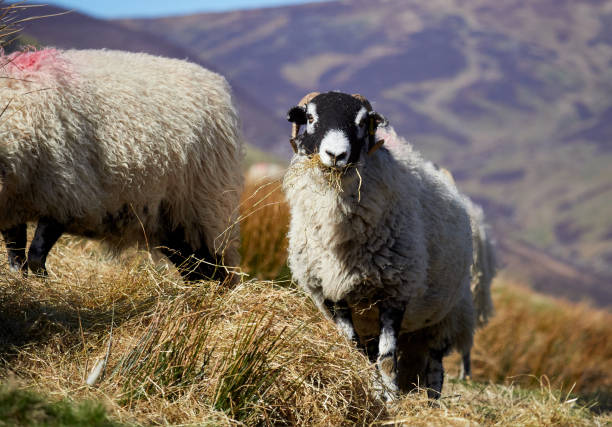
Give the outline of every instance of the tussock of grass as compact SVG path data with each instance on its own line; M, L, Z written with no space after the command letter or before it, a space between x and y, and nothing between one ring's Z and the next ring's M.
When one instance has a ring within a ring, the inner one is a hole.
M392 405L390 420L382 423L384 425L398 425L425 426L438 425L465 426L477 424L482 425L505 425L544 426L556 425L575 426L605 425L611 418L598 417L586 408L577 404L575 399L553 389L544 380L537 389L524 389L514 384L505 385L474 383L452 380L447 383L439 407L425 404L425 395L409 396Z

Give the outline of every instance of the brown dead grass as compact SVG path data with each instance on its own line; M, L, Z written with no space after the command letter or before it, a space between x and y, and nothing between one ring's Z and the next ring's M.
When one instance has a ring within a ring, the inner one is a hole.
M113 417L123 422L143 424L210 424L214 425L259 424L330 425L403 423L413 425L513 424L518 425L589 425L611 421L610 417L594 415L570 397L549 387L546 382L529 392L506 378L503 385L486 382L465 383L447 380L440 408L428 405L424 392L412 394L389 406L376 400L369 380L373 370L367 359L338 335L334 326L322 318L307 298L296 290L262 281L245 282L230 291L209 282L185 286L173 271L151 263L148 256L135 252L116 260L106 258L87 244L65 238L48 262L53 272L51 279L21 278L7 271L4 262L1 267L0 302L2 309L2 377L57 398L102 401ZM96 361L106 357L111 339L106 372L93 388L84 384ZM66 267L79 266L80 274Z
M477 333L473 354L473 368L476 379L499 382L511 377L517 383L528 385L545 375L555 387L582 393L612 392L612 314L604 310L598 310L586 304L575 304L541 295L502 276L494 285L493 290L496 313L485 328Z
M287 251L287 236L289 220L289 211L281 188L282 184L281 179L246 184L241 201L241 225L241 255L243 268L245 272L260 279L286 281L290 279L289 272L286 267Z

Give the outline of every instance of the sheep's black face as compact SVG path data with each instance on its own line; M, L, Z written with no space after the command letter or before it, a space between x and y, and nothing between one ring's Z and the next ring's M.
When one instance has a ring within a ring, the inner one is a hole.
M299 125L306 125L305 131L297 137L298 152L307 155L313 155L318 153L323 164L328 167L341 168L358 162L363 149L369 145L373 139L371 135L379 124L385 121L383 117L376 112L368 111L369 105L354 96L338 92L330 92L316 95L306 106L297 106L290 109L287 116L288 120Z

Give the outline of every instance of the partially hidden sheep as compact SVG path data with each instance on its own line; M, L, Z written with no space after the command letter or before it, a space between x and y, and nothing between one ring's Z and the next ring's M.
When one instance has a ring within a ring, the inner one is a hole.
M489 225L485 221L483 209L469 198L464 195L464 202L470 215L472 234L473 256L471 288L475 310L476 326L483 327L487 324L494 311L493 303L491 295L491 285L498 268L494 240L491 234ZM462 355L461 369L459 377L468 380L471 376L471 349L467 349ZM442 167L435 165L447 178L452 186L457 185L450 171Z
M497 260L494 242L488 225L485 220L482 208L467 198L466 202L470 216L473 235L473 259L471 288L475 310L476 322L476 326L480 328L485 326L494 312L493 302L491 295L491 285L497 270ZM460 379L471 378L471 350L464 350L462 357L462 361Z
M431 163L426 161L406 142L403 149L393 151L375 137L377 128L386 129L388 134L399 140L381 115L373 110L366 98L335 92L309 95L289 111L288 118L294 125L292 143L296 151L284 180L284 188L291 213L288 262L294 278L324 314L334 320L340 330L364 349L377 365L384 398L391 399L400 391L408 391L419 383L427 386L429 398L440 397L444 376L442 358L454 348L462 352L472 347L475 319L470 284L472 257L472 237L469 214L462 195ZM301 125L307 125L304 133L298 134Z
M36 273L46 274L45 262L47 255L61 234L66 233L100 239L115 250L137 243L149 249L159 248L175 264L185 279L224 278L227 274L226 266L238 266L238 228L235 223L242 185L241 164L244 149L239 129L239 120L231 98L230 87L222 76L186 61L118 51L45 49L37 51L21 52L0 56L0 108L4 109L0 121L0 228L7 245L11 268L27 272L28 267ZM38 221L38 225L26 257L26 223Z

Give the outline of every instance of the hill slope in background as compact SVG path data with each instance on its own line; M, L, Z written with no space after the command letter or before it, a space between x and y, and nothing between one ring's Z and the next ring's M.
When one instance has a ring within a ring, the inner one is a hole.
M281 124L288 108L310 90L338 90L364 93L385 116L427 156L451 169L462 187L484 206L501 239L508 264L527 272L537 288L560 291L574 298L587 294L601 303L612 303L612 119L612 3L600 1L516 0L494 3L478 0L420 2L415 0L352 0L268 9L145 20L122 21L128 28L153 30L177 44L189 47L244 87L258 99L265 99ZM536 262L529 256L533 249L544 253ZM566 271L555 267L565 265Z
M612 305L612 169L608 167L612 159L612 71L612 26L612 7L609 2L540 0L536 3L515 0L493 5L479 0L421 2L393 0L358 0L158 19L106 22L75 13L29 23L26 31L44 43L62 47L103 47L142 51L194 60L224 73L234 86L247 140L262 148L289 155L289 127L284 118L286 110L308 91L336 89L364 93L385 116L428 157L452 169L461 187L483 206L498 235L505 261L514 272L520 271L537 288L578 299L587 297L602 305ZM28 13L46 14L59 11L50 7Z

